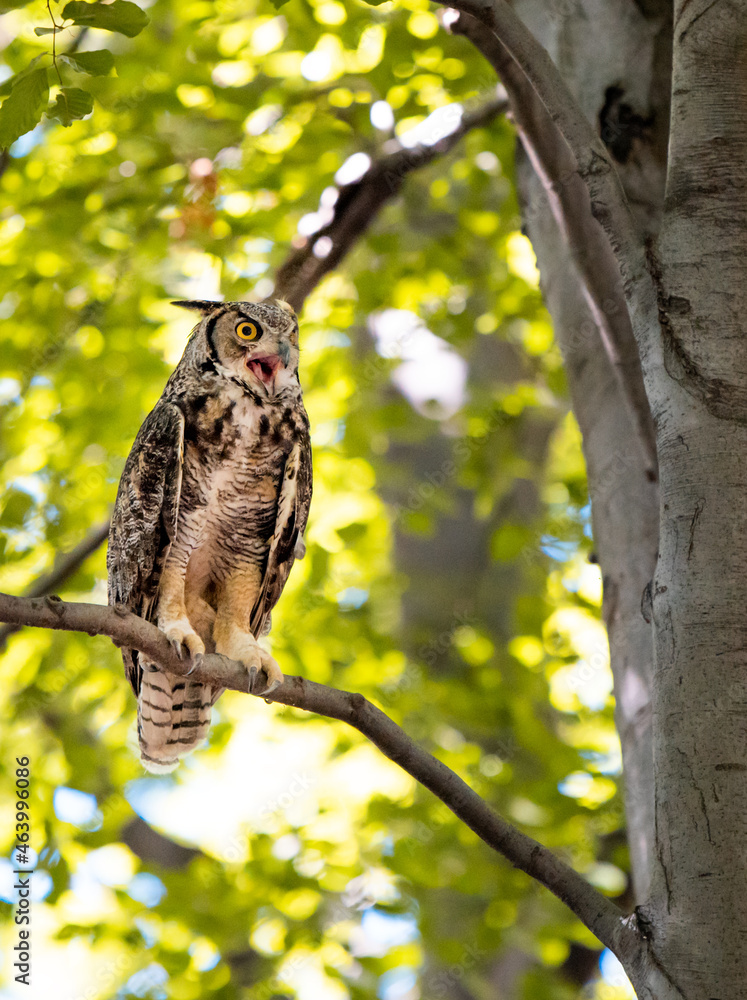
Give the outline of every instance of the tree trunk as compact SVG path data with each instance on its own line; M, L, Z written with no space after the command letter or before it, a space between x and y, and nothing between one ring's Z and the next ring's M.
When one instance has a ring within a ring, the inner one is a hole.
M635 430L578 275L550 210L553 194L538 178L527 159L519 157L519 179L527 231L537 254L544 294L565 361L574 412L581 428L592 503L593 533L604 582L604 616L608 631L617 705L616 716L624 760L627 823L635 901L640 904L648 900L654 861L654 792L652 734L653 640L641 609L643 592L653 576L658 544L658 488L649 475L635 439ZM611 6L590 0L564 5L561 18L535 0L522 0L519 13L556 62L589 120L597 126L615 161L642 238L654 236L661 222L669 111L671 25L666 3L618 3ZM588 195L583 199L574 191L571 211L585 214L582 223L587 230L587 253L596 253L601 229L592 216ZM604 296L609 320L628 318L619 277ZM571 156L550 120L539 121L534 107L535 125L544 142L553 141L559 158ZM565 191L581 179L572 175L573 159L558 170ZM609 247L603 247L610 259L605 268L617 272Z
M747 555L747 348L742 317L747 315L747 286L741 273L747 253L747 210L744 173L747 156L747 10L742 2L728 7L677 0L673 32L667 6L654 2L604 4L588 0L568 4L557 18L534 0L522 0L517 11L555 60L590 121L597 125L613 156L649 255L659 303L660 328L637 331L647 392L655 420L660 485L646 482L632 442L632 430L599 340L578 335L592 322L577 275L548 207L548 191L523 163L519 170L528 231L537 252L546 297L566 361L575 412L583 432L593 509L594 533L605 580L605 616L609 630L626 779L629 838L640 924L651 940L651 954L633 977L639 997L735 1000L747 996L747 732L745 586ZM672 93L671 136L666 160L669 89ZM641 596L656 561L657 533L660 551L652 585ZM666 162L666 199L662 198L661 177Z
M624 757L627 826L635 901L642 902L648 898L653 862L654 793L651 724L651 690L653 678L653 649L650 629L641 613L641 594L654 573L658 532L658 487L646 478L628 413L580 287L579 279L569 262L557 225L551 216L534 214L527 231L538 253L543 295L553 317L556 336L563 353L574 412L581 428L592 503L593 537L604 580L604 616L610 643L610 657L615 681L617 725ZM520 164L520 184L526 203L535 203L542 193L541 186L526 164Z
M657 418L661 484L660 555L652 592L656 657L654 711L657 883L650 910L658 957L686 997L737 998L747 997L747 783L746 621L747 488L747 357L743 318L747 315L747 290L743 274L747 237L745 189L747 154L747 10L743 2L715 9L683 2L675 4L672 128L664 226L653 264L662 315L663 363L650 373L650 393Z

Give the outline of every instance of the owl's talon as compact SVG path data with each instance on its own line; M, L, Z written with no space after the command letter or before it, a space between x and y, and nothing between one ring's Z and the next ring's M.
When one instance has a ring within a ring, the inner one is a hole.
M254 690L257 678L258 672L256 665L252 665L249 669L249 692L253 694L256 692Z
M259 646L255 637L249 632L240 632L236 629L226 641L219 637L216 641L217 652L243 664L249 675L248 691L254 695L263 696L275 690L283 681L282 671L272 656Z
M273 671L271 676L263 665L259 671L254 665L250 670L250 692L255 695L265 698L283 683L282 674L278 680Z
M263 650L261 650L262 671L267 676L267 684L262 693L264 695L269 695L283 683L284 677L280 668L275 659Z
M205 652L204 642L192 628L188 620L178 619L163 623L159 622L159 626L166 636L177 656L182 662L192 660L197 656Z
M274 679L269 683L265 691L263 692L264 696L270 695L273 691L280 687L283 682L282 677L280 680Z
M192 674L195 669L201 666L203 658L203 653L198 652L191 655L191 665L189 669L184 676L188 677Z

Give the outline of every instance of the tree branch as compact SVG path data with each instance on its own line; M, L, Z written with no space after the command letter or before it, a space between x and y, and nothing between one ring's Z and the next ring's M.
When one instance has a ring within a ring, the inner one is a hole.
M500 41L531 85L563 137L576 161L578 171L588 187L593 215L605 230L619 267L628 304L632 326L638 345L645 375L647 357L661 364L660 325L655 283L649 269L644 243L636 230L618 174L604 144L581 110L552 59L505 0L450 0L443 5L472 16Z
M502 819L454 772L415 743L394 721L360 694L351 694L298 677L286 676L283 684L265 699L346 722L372 741L385 755L440 798L455 815L468 825L485 843L558 896L595 935L625 963L640 950L641 942L634 926L615 905L546 848ZM137 649L168 672L182 676L187 675L211 685L249 693L250 676L243 665L217 654L205 654L192 665L180 660L165 636L156 627L121 607L62 602L58 597L23 598L0 594L0 620L14 624L83 632L92 635L107 635L118 645Z
M72 550L55 561L55 565L50 572L33 583L26 591L24 596L34 598L53 593L58 590L65 581L76 572L83 563L108 537L109 525L108 520L94 529ZM9 636L20 629L21 625L6 625L0 628L0 650L1 652Z
M289 302L298 313L306 298L323 277L337 266L363 234L385 203L398 194L407 175L451 151L470 130L489 124L509 106L503 94L487 101L473 111L464 114L457 129L433 145L402 148L373 162L360 180L340 187L332 220L307 239L303 246L291 252L278 270L273 295Z
M460 12L455 20L449 18L449 31L466 36L492 65L508 92L512 115L521 141L547 195L547 202L566 240L583 285L584 292L635 428L649 480L655 481L657 465L654 423L645 390L638 351L624 297L619 270L605 233L592 215L588 189L580 175L576 160L525 74L496 35L485 31L484 25L472 16Z

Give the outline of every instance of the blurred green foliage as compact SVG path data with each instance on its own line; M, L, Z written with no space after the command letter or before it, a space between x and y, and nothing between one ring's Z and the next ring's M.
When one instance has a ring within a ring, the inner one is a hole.
M519 218L512 179L513 133L501 120L469 134L454 152L413 174L345 261L308 299L302 318L302 378L315 448L315 492L305 561L297 565L275 618L271 645L284 671L366 694L506 816L563 856L611 896L625 892L627 863L598 568L589 563L587 488L577 429L568 411L562 369ZM290 0L279 15L266 0L153 0L137 36L79 26L55 36L60 82L52 71L46 3L4 4L4 111L36 72L35 119L0 163L1 590L19 593L108 515L126 453L184 346L190 318L169 305L171 298L260 297L351 154L381 155L399 135L456 101L471 106L495 87L491 72L465 39L448 36L424 0L392 0L373 8L355 0ZM438 802L345 726L226 693L219 703L210 743L169 778L145 779L133 744L135 705L116 650L103 638L25 630L9 638L2 660L0 823L6 859L12 848L14 757L32 757L32 844L38 854L33 956L38 995L73 1000L146 996L175 998L521 998L624 997L625 990L594 979L598 945L558 901L492 853ZM66 599L106 601L104 548L64 586ZM94 113L74 121L61 87L92 95ZM6 905L2 975L8 984L15 931ZM43 112L48 84L59 122Z

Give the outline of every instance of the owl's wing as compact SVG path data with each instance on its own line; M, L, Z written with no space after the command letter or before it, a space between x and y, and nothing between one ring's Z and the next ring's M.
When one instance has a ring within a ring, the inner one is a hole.
M276 522L261 588L252 612L250 627L255 636L260 635L271 611L280 597L298 552L297 546L305 531L312 494L312 465L310 441L307 432L294 446L286 460L278 502Z
M110 529L107 557L109 603L122 605L149 621L155 603L163 567L176 534L184 452L184 415L174 404L162 399L145 420L136 438L121 477ZM138 651L122 648L127 677L137 695L142 674Z

